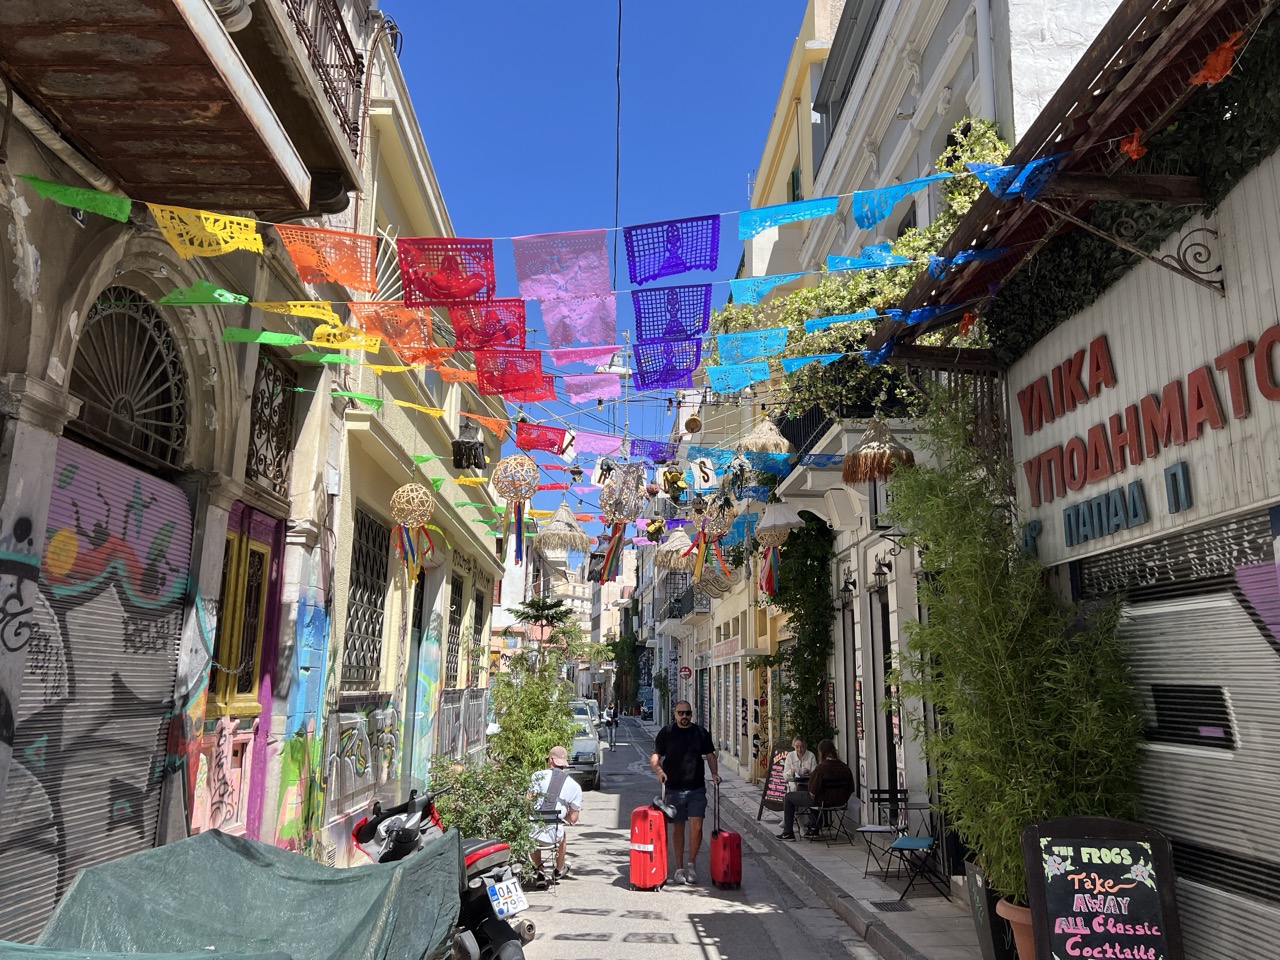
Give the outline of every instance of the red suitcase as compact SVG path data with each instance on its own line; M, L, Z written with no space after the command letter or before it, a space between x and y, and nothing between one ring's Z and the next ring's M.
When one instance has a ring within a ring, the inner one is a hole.
M742 875L742 843L740 833L720 829L719 804L719 785L715 784L715 820L710 843L710 877L714 886L725 888L740 888Z
M662 812L651 805L634 809L631 818L630 843L630 882L632 889L653 890L660 889L667 881L667 858L666 821Z

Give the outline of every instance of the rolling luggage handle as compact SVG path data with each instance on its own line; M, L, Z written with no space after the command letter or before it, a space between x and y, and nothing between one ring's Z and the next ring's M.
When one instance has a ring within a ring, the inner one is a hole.
M721 831L720 820L720 784L713 781L714 791L714 822L711 836L713 839L718 836Z
M666 802L666 784L664 780L660 786L660 795L652 800L652 806L664 814L668 821L674 820L677 812L675 808Z

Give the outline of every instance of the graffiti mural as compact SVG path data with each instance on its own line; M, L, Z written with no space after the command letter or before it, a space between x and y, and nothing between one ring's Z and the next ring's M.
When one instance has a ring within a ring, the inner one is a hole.
M444 691L440 700L436 747L437 755L460 760L471 754L483 751L486 741L488 690L476 688L457 688Z
M427 600L430 605L427 626L423 633L418 652L414 700L414 742L411 746L412 776L427 781L437 736L438 710L442 653L443 617L433 602L429 579ZM437 580L436 595L440 591Z
M37 934L77 869L151 846L155 839L166 751L165 734L171 710L189 572L191 521L187 500L177 488L62 438L58 446L46 539L37 592L21 594L25 631L9 630L7 644L17 638L28 646L21 695L13 712L13 764L0 813L0 872L8 889L23 891L0 904L0 939L27 940Z
M399 774L398 764L400 755L400 717L394 704L385 704L352 711L331 713L327 721L324 758L326 818L331 821L370 805L378 788Z

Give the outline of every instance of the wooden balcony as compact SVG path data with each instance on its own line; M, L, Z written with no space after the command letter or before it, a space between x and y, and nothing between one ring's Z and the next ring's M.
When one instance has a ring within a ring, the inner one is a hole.
M30 102L51 124L134 199L222 210L305 210L311 203L311 174L272 105L206 0L6 0L0 3L0 70L22 98Z

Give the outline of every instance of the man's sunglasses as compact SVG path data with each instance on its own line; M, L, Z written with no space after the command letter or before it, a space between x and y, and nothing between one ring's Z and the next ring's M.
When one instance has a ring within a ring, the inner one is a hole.
M692 716L692 711L676 711L676 716Z

